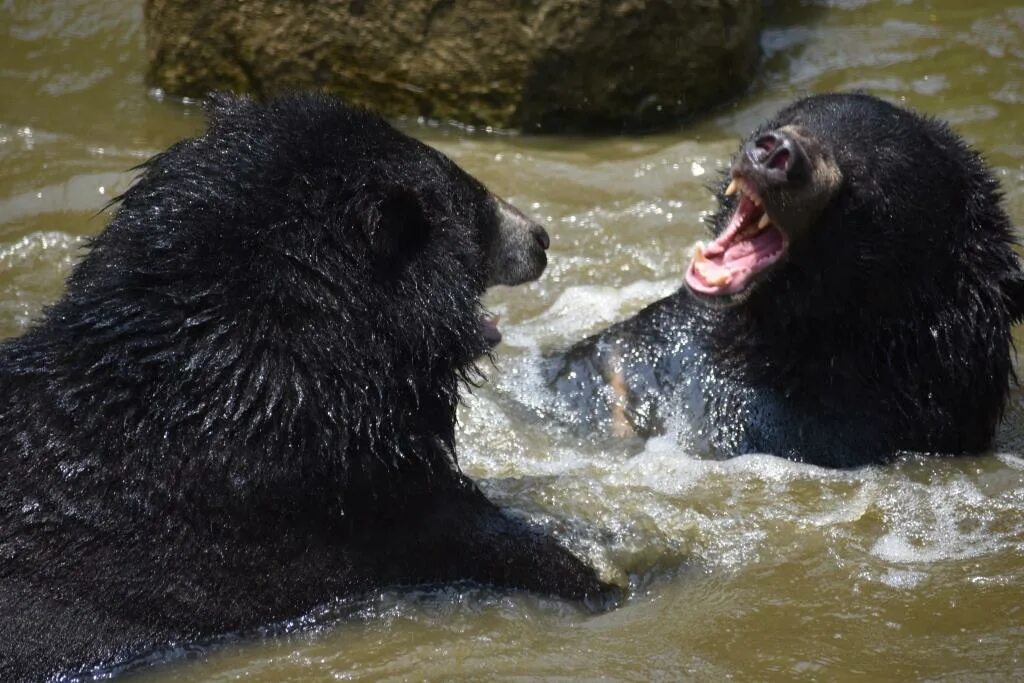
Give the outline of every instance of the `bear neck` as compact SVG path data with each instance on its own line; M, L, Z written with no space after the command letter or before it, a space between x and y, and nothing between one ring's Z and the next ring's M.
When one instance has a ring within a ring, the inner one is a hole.
M883 422L896 423L895 433L908 435L908 449L924 442L950 451L987 449L994 434L1007 395L1012 369L1009 356L1011 322L996 278L963 268L958 277L949 277L898 297L880 297L885 306L870 307L865 297L845 305L809 307L805 301L770 300L771 291L732 309L714 310L699 306L709 343L706 347L719 364L745 384L767 388L786 398L840 412L848 410L879 411Z
M135 514L158 511L188 499L187 509L243 518L258 508L289 516L357 519L362 511L408 503L409 491L463 484L454 455L454 424L460 384L473 368L441 351L431 358L410 359L400 367L380 349L326 330L314 339L282 341L255 316L227 317L193 314L171 317L154 302L134 300L121 306L102 294L96 301L63 300L50 310L42 326L15 341L13 366L21 367L72 444L82 444L78 449L55 454L56 462L108 481L111 471L132 473L125 495L134 499ZM182 462L179 453L199 454Z

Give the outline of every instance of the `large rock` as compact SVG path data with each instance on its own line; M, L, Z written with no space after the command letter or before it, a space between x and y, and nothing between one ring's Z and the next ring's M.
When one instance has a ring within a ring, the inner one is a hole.
M170 94L198 96L216 88L267 94L287 89L319 87L389 115L414 115L530 130L612 130L661 126L701 111L739 92L749 81L757 62L760 0L332 0L313 2L261 0L146 0L146 29L152 81Z

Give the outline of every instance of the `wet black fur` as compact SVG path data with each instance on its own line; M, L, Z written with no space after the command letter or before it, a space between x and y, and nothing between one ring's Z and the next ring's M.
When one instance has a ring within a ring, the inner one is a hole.
M584 425L607 423L612 396L605 379L618 367L630 392L623 400L627 419L640 435L664 430L666 420L679 420L692 448L720 456L765 452L828 466L851 466L885 461L901 450L954 454L982 451L991 445L1012 375L1010 326L1024 308L1020 271L998 185L980 157L944 124L861 94L813 96L790 105L750 137L790 124L800 124L831 150L844 176L841 188L804 236L794 241L789 258L741 304L717 310L696 301L686 287L549 360L548 378L568 416ZM717 193L721 209L709 222L714 235L725 229L736 199L723 196L724 180Z
M489 350L478 321L484 276L482 260L495 226L494 204L484 187L438 152L403 135L378 118L318 95L296 95L261 104L226 96L213 101L209 130L152 159L68 281L66 292L29 331L0 347L0 681L30 680L118 661L170 642L187 642L297 616L321 602L385 585L467 580L579 598L603 589L592 571L553 540L494 507L460 471L455 461L454 424L460 381L477 376L474 361Z

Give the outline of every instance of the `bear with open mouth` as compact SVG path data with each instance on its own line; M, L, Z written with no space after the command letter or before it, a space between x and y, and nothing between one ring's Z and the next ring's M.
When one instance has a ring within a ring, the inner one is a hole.
M609 590L589 567L547 534L496 506L458 469L454 428L460 385L481 378L475 364L501 338L492 320L482 314L480 297L491 284L517 285L541 276L549 235L439 152L401 133L378 117L318 94L298 94L260 102L224 95L211 101L209 129L148 161L107 227L69 277L65 293L28 332L0 346L0 681L35 681L129 664L138 655L241 633L298 616L331 599L354 597L385 586L467 581L579 599Z
M980 157L943 123L863 94L825 94L804 98L783 109L743 142L718 190L719 210L709 221L713 239L694 246L681 289L633 316L547 359L544 370L562 415L586 429L602 424L620 434L652 435L674 427L691 450L720 458L756 451L828 466L854 466L885 461L902 451L954 454L982 451L991 445L1012 377L1010 327L1022 310L1021 276L1010 223L1002 207L998 184Z

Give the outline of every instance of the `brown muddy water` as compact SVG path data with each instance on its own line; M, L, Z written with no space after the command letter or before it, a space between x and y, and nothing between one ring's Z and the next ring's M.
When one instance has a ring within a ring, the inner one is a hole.
M642 444L583 441L515 406L538 396L535 360L542 350L572 341L676 288L689 244L701 234L700 217L712 206L704 186L725 165L740 136L798 93L860 88L950 120L996 167L1012 219L1024 228L1024 5L1006 0L821 0L768 5L762 73L746 97L703 120L664 135L599 139L521 137L406 121L406 130L437 146L551 228L551 267L540 281L522 289L494 291L488 302L502 316L506 336L491 383L469 396L461 412L460 445L463 466L497 500L546 524L611 578L631 584L631 595L618 610L598 615L549 599L462 587L415 593L385 592L363 603L329 606L276 638L233 643L134 676L143 681L516 680L814 680L877 679L1024 680L1024 395L1015 388L996 452L966 459L930 460L909 456L892 466L835 472L758 455L720 462L700 460L664 438ZM5 1L0 12L0 336L18 334L58 292L86 237L101 230L109 214L97 212L130 182L132 166L202 125L198 108L146 90L140 2L125 0Z

